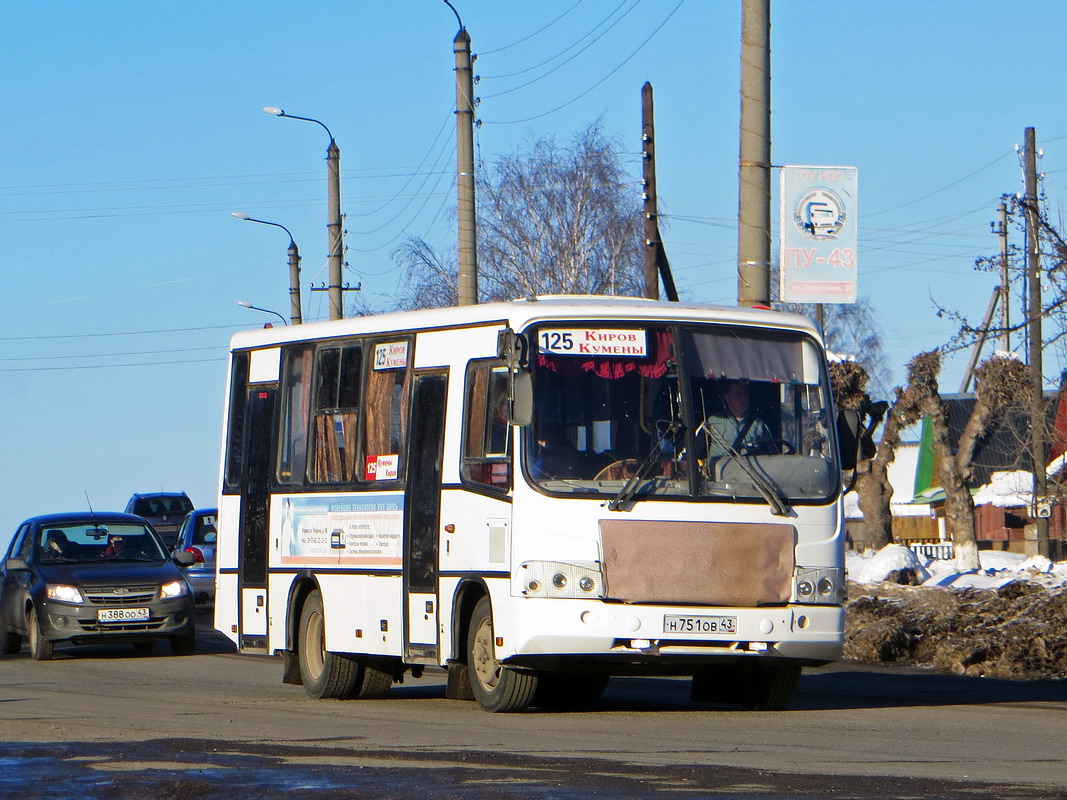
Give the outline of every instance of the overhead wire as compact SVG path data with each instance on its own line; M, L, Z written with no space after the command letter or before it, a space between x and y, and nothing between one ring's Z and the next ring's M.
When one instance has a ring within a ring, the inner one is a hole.
M482 100L502 96L526 87L546 77L569 63L582 54L599 41L634 10L638 7L639 2L635 1L629 8L598 35L576 53L551 69L528 81L519 85L495 94L480 96ZM479 74L479 80L494 80L518 76L534 70L551 63L578 45L587 38L595 33L596 29L607 22L616 12L626 4L627 0L623 0L612 12L583 36L563 50L533 66L511 73L495 76L488 76Z
M541 28L510 44L502 46L492 50L481 52L482 56L502 52L525 42L540 34L557 23L579 6L585 0L579 0L577 2L554 19Z
M550 115L576 102L600 86L616 73L649 43L683 5L684 0L680 0L677 4L651 33L644 39L640 45L602 78L584 91L559 105L542 113L522 119L510 120L482 120L483 124L503 125L520 124L536 120Z

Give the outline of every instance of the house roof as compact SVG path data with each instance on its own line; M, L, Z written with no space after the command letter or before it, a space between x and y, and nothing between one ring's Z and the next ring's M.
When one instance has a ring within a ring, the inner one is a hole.
M1029 449L1029 414L1026 408L1012 410L987 430L976 446L972 463L972 474L968 484L972 490L991 483L993 472L1032 471ZM916 474L914 491L916 498L926 501L940 489L933 450L933 427L930 417L923 417L921 430L919 462ZM974 394L942 395L948 415L949 437L953 450L957 448L959 439L974 409L976 399ZM1046 390L1047 430L1052 431L1060 404L1056 402L1059 392Z

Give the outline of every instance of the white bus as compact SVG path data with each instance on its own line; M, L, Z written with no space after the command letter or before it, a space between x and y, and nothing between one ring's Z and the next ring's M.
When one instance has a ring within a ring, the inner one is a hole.
M284 656L284 682L301 683L313 697L373 697L426 666L447 668L446 697L476 700L490 712L595 698L615 675L692 676L693 700L738 703L749 709L784 709L795 691L802 667L839 659L843 643L844 537L838 440L824 354L818 331L804 318L775 312L602 297L553 297L366 317L244 332L234 335L221 467L215 623L243 652ZM739 416L723 405L727 386L743 386L749 407Z

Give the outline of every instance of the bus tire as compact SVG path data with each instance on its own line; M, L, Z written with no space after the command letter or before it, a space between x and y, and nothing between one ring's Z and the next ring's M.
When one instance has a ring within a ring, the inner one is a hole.
M753 665L756 668L752 672L743 705L747 710L762 711L779 711L788 709L798 688L801 675L801 665L789 663L762 663Z
M38 661L49 660L54 656L54 644L44 637L40 626L36 609L31 607L28 613L27 624L30 651L32 659Z
M376 667L367 662L357 660L359 667L359 672L356 684L347 696L353 699L369 699L383 697L391 688L393 681L392 674Z
M324 614L321 593L317 589L308 595L301 609L298 632L297 652L301 681L310 696L319 699L351 697L358 687L360 676L360 665L353 659L342 654L328 652L325 648L325 635Z
M490 712L515 712L523 710L533 701L538 682L536 673L520 671L504 665L496 658L491 605L488 597L483 597L476 605L471 617L467 641L467 663L472 691L476 700L483 709Z

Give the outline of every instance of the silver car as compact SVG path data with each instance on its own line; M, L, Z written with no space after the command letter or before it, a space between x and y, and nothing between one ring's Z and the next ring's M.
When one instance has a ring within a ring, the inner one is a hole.
M216 526L217 508L191 510L184 518L179 529L174 551L178 552L183 551L192 555L194 560L193 564L184 568L185 575L192 588L197 608L208 608L213 606L215 595L216 543Z

